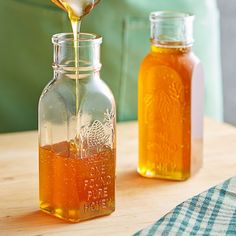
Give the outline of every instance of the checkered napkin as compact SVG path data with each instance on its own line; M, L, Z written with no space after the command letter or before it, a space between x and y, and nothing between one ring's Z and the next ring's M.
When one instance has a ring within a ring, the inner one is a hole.
M151 226L135 234L134 236L151 236L155 235L170 236L175 235L179 236L186 235L211 235L216 236L229 235L236 236L236 177L234 177L217 186L210 189L186 201L179 205L166 215Z

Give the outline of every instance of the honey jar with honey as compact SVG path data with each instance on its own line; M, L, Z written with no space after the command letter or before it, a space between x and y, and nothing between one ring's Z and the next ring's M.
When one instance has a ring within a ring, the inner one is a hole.
M114 99L112 93L100 77L100 71L101 67L100 58L100 45L102 41L101 37L94 34L80 33L78 37L77 49L75 50L74 38L73 33L61 33L53 36L54 52L54 77L44 89L39 102L39 178L40 208L45 212L71 222L76 222L110 214L115 210L115 180L116 146L116 111ZM75 60L75 51L77 52L77 57Z
M39 102L39 184L40 206L42 211L71 222L77 222L97 217L111 214L115 209L115 174L116 152L116 111L115 102L112 93L100 77L100 46L102 42L102 38L96 34L80 33L81 19L92 10L99 1L87 0L51 0L58 6L67 12L72 25L72 33L62 33L54 35L52 39L54 47L54 61L53 65L54 77L44 89Z
M188 13L174 12L154 12L150 14L151 28L151 51L145 58L142 63L140 69L138 85L138 105L139 135L139 153L138 172L143 176L151 178L158 178L174 180L186 180L201 167L202 163L203 127L203 97L204 90L203 71L202 66L199 60L192 51L193 41L193 24L194 16Z

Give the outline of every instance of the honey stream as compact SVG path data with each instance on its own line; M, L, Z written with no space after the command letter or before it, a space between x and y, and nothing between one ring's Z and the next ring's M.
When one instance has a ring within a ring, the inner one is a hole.
M61 8L68 13L68 16L71 23L73 33L74 41L74 48L75 62L76 92L76 115L78 121L79 105L79 35L81 26L81 22L82 18L86 15L98 4L100 0L50 0L56 5ZM80 124L77 124L77 133L76 138L77 140L80 130Z

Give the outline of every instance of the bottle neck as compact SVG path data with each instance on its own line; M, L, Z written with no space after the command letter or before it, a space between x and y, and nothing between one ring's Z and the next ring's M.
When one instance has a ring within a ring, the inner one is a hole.
M190 45L182 45L178 43L166 44L161 45L159 44L154 43L156 42L151 42L151 51L152 53L169 54L187 54L192 52L192 46Z
M52 41L54 45L54 61L53 66L55 78L59 78L64 77L72 79L80 79L93 78L98 75L101 68L100 57L100 45L103 39L99 36L91 34L81 33L77 35L77 40L74 40L74 35L71 33L63 33L59 34L53 36Z
M155 45L160 48L190 48L193 44L193 24L194 16L190 14L186 13L166 11L160 12L154 12L150 14L151 30L151 42Z

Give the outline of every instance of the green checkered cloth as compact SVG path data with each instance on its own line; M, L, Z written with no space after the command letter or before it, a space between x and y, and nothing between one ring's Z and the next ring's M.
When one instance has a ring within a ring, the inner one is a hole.
M179 236L186 235L211 235L216 236L229 235L236 236L236 176L226 181L222 184L216 186L186 201L179 205L166 215L151 226L135 234L134 236L150 236L157 235L170 236L175 235Z

